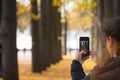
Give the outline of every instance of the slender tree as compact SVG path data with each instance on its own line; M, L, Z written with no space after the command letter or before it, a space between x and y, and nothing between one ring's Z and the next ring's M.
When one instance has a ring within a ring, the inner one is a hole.
M51 5L51 14L50 12L51 16L50 15L51 19L50 17L51 21L50 19L51 23L50 21L51 25L51 33L52 31L51 35L52 43L51 41L52 45L51 44L52 47L52 54L53 62L52 60L53 63L58 62L61 58L61 52L62 54L61 49L61 28L60 17L60 13L58 11L58 7L56 6Z
M61 23L62 25L62 32L63 40L63 44L62 48L63 50L62 54L66 55L67 53L67 33L68 21L68 20L66 15L62 18L65 18L67 20L63 23ZM68 2L64 2L63 4L64 14L66 14L68 13L65 7L67 3Z
M58 7L55 8L56 19L57 20L55 20L57 24L56 23L56 27L57 39L56 37L57 45L57 52L55 53L59 54L57 56L57 61L61 60L62 58L62 54L61 49L62 51L61 46L61 28L62 30L60 21L61 17L60 18L61 15L59 11L58 13Z
M1 31L2 41L2 53L3 55L2 54L3 65L2 63L3 71L3 80L18 80L18 71L17 56L16 41L16 28L17 24L16 15L16 0L2 0L2 24L1 22L2 26L1 29L2 33Z
M39 22L38 13L37 0L33 0L31 1L32 9L32 14L31 12L32 16L31 14L32 18L31 20L32 26L32 68L33 72L41 72L41 60L40 57L41 59L40 55L40 51L39 48L40 50L39 43L40 39L39 38ZM35 17L36 15L36 19Z
M67 21L64 23L62 23L62 30L63 42L62 50L62 54L66 55L67 53L67 32L68 22ZM65 18L66 20L68 19L66 18Z

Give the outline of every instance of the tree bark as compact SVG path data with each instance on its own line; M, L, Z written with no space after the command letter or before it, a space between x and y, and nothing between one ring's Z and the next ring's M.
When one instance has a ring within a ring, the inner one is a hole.
M95 43L94 47L95 53L99 53L97 52L102 51L100 50L106 46L105 40L106 42L105 38L106 40L105 36L102 35L104 35L102 31L102 27L103 21L105 21L113 18L113 0L108 0L110 1L106 0L97 0L98 4L98 5L96 9L95 18L94 27L95 25L93 32L93 33L95 37L94 39Z
M101 25L105 25L103 23L103 21L106 21L113 18L114 14L113 4L113 0L97 0L98 4L95 15L95 23L94 21L95 25L94 30L92 30L95 37L94 41L95 40L94 44L95 42L94 49L96 54L97 52L96 56L97 54L96 58L97 57L96 59L98 63L99 64L103 64L104 60L106 60L109 56L107 49L105 49L106 45L106 39L102 31L102 27L104 27ZM101 60L102 58L102 62Z
M93 40L92 45L92 49L95 54L99 54L98 53L101 49L101 45L103 45L99 42L101 42L101 36L100 38L101 32L101 26L103 21L104 13L104 9L103 0L97 0L98 5L95 9L95 14L94 23L94 27L91 29L93 29L92 32L92 42Z
M40 19L36 19L32 17L31 21L32 27L32 71L35 72L41 72L42 68L41 70L41 57L39 49L40 49L39 44L40 39L39 38L39 21L38 20ZM31 0L32 10L32 11L31 15L32 13L31 17L33 15L38 16L38 11L37 4L37 0L33 0L32 2Z
M62 32L63 41L62 52L63 50L62 54L67 55L67 30L68 24L68 20L67 16L62 17L66 19L66 22L62 23L61 22ZM64 10L64 14L67 14L68 13L66 9L65 8L65 7L67 3L65 3L63 4Z
M2 30L1 28L2 34L1 33L2 37L2 42L3 48L2 53L3 53L2 57L3 63L2 65L3 69L3 80L18 80L18 71L17 56L16 41L16 28L17 24L16 15L16 0L1 0L3 1L2 4L3 4L2 9L2 28L1 26Z
M58 53L57 61L61 60L62 58L62 54L61 50L62 52L61 45L61 34L62 30L61 32L62 27L61 26L60 20L61 16L60 18L60 12L58 12L58 7L56 7L56 14L55 12L56 16L56 21L57 25L56 26L57 30L56 28L57 34L57 52L55 53Z
M62 35L63 39L62 52L63 55L67 55L67 31L68 23L66 22L64 23L62 23ZM66 17L66 19L67 19L67 18Z
M1 26L1 22L2 10L2 0L0 0L0 28Z
M52 4L52 0L41 0L41 4L42 2L41 7L41 33L40 31L41 35L41 44L42 42L41 47L42 45L41 50L45 58L43 59L45 59L44 62L44 66L49 66L49 63L53 62L57 62L59 58L60 56L61 58L61 49L60 51L61 47L61 41L59 40L58 39L59 36L61 36L61 27L59 23L60 23L60 15L58 15L58 8L55 8Z
M113 4L114 6L113 1L114 0L104 0L104 20L106 20L113 19L114 13L113 15L114 10L112 9L114 9Z
M51 33L51 51L52 59L52 63L56 62L56 58L57 56L56 53L57 55L56 50L57 52L56 47L57 49L56 43L57 45L56 41L57 37L56 36L56 25L55 16L56 14L54 12L54 8L52 4L51 5L51 9L50 16L51 14L50 19L50 23L51 29L50 27Z
M116 17L120 16L120 0L114 0L114 17Z
M51 61L51 50L50 49L51 45L49 44L51 44L50 39L51 35L50 34L50 27L51 29L50 24L50 10L51 0L41 0L41 19L40 34L40 50L42 54L43 58L42 61L43 59L43 69L47 69L45 68L48 67L50 65Z
M60 13L58 11L58 7L52 6L51 10L52 10L51 16L52 14L51 18L52 20L51 21L51 25L52 29L51 27L52 31L51 29L52 33L52 37L51 35L52 39L52 49L53 57L52 55L53 59L53 63L58 62L61 58L62 60L61 54L62 56L61 52L62 54L61 49L62 51L61 46L61 28L60 17Z
M0 36L0 76L2 76L2 47L1 38L1 34ZM2 0L0 0L0 34L1 32L1 23L2 11Z

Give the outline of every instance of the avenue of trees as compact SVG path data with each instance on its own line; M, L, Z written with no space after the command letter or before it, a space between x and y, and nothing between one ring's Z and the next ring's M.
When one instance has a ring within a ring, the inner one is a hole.
M52 0L41 0L41 4L42 3L40 7L41 11L41 18L34 18L33 14L34 15L37 16L38 14L37 0L31 0L31 6L32 4L31 13L31 21L32 31L31 29L32 35L32 71L35 72L40 72L50 66L50 64L56 63L57 62L62 59L61 50L61 29L60 18L60 14L57 7L52 6ZM19 80L19 76L17 58L16 39L17 18L17 14L16 13L17 9L16 4L16 0L0 0L0 38L2 41L2 66L3 76L3 80Z
M59 11L58 10L58 6L53 6L53 0L41 0L39 8L40 8L40 18L39 16L38 18L39 14L37 3L37 0L31 0L31 24L32 30L31 28L32 36L32 71L35 72L40 72L44 70L52 64L57 62L61 60L62 59L61 50L61 31L62 29L60 21L61 17L61 15ZM2 66L3 76L3 80L19 80L19 76L18 67L16 41L16 29L18 24L17 23L18 18L16 13L17 9L16 4L16 0L0 0L0 39L2 46ZM96 0L97 4L98 4L94 9L95 16L94 17L94 24L91 30L92 38L93 39L92 46L93 44L92 48L95 53L99 53L98 52L101 48L105 47L105 43L103 43L105 40L104 36L102 36L102 32L101 30L103 21L106 20L111 19L120 15L120 8L119 3L120 5L120 0ZM59 0L54 0L57 1L61 1Z

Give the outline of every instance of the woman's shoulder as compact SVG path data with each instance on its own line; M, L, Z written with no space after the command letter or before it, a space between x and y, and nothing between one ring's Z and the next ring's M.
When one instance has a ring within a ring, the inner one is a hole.
M100 66L96 66L92 72L92 79L90 80L95 80L100 78L102 80L111 80L114 76L116 79L114 80L120 80L120 77L117 75L120 74L120 57L113 57L111 58L110 58L106 61L105 61L104 65Z

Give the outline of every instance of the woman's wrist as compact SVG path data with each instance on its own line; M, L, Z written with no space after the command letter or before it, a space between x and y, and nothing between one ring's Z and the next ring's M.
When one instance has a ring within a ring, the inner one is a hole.
M83 61L76 58L74 60L82 64L83 64Z

